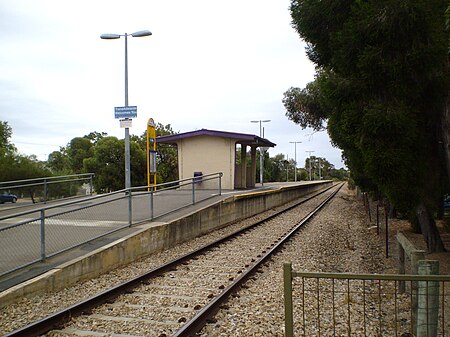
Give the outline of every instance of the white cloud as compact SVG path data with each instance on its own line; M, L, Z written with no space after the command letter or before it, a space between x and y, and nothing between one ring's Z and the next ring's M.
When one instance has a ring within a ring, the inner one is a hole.
M133 122L131 133L140 135L145 130L147 118L152 117L158 122L172 125L174 130L183 132L204 128L259 134L259 128L249 120L272 119L265 128L267 137L278 145L271 153L284 153L293 158L294 147L288 141L301 140L311 149L317 149L316 154L327 158L338 167L342 166L339 151L331 147L326 134L314 135L310 141L304 136L309 133L286 119L281 100L284 92L291 86L302 86L313 80L314 68L305 55L304 44L290 25L289 0L256 0L219 2L214 0L172 1L168 2L135 0L131 1L81 0L74 2L51 0L17 0L1 4L0 17L0 120L9 120L14 132L12 140L21 151L28 154L37 154L41 160L52 151L66 145L72 138L96 131L122 137L124 133L114 115L114 107L124 105L124 38L117 40L100 40L101 33L128 33L148 29L154 34L150 37L128 38L129 76L129 105L138 105L138 117ZM30 144L49 144L53 146L35 145Z

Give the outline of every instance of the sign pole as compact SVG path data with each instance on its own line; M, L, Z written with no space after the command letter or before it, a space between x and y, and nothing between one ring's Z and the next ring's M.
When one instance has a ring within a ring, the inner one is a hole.
M125 127L125 188L128 189L131 187L130 156L130 149L129 130L129 126ZM125 107L128 107L128 62L127 41L127 35L125 32Z
M147 180L148 186L154 187L156 184L156 130L154 120L150 118L147 124Z

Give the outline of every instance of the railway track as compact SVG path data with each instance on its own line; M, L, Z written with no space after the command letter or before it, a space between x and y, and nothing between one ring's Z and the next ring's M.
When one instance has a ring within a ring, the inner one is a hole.
M48 336L162 336L194 336L206 323L214 320L214 315L229 296L234 295L246 280L258 273L259 268L274 253L339 191L342 185L338 185L318 193L243 229L183 256L134 279L124 283L34 323L10 333L4 336L38 336L44 334ZM308 210L306 216L299 222L283 221L283 216L297 207Z

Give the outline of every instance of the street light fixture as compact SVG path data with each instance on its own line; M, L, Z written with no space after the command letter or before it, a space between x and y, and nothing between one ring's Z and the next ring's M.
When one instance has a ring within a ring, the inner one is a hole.
M137 37L143 37L152 35L151 31L145 30L140 31L129 34L102 34L99 38L108 40L113 39L118 39L123 36L125 37L125 107L128 107L128 55L127 38L128 36ZM130 150L129 129L128 125L125 129L125 188L128 189L131 187L131 181L130 158Z
M260 146L260 178L261 186L263 186L263 150ZM258 136L262 137L262 123L272 122L270 121L272 120L252 120L251 123L259 123L260 125L260 135Z
M312 180L311 171L311 153L316 152L314 151L304 151L308 153L309 153L309 178L310 182Z
M296 141L292 142L288 142L292 144L293 142L295 149L294 162L295 168L294 177L295 177L294 179L296 183L297 180L297 158L296 153L297 155L296 148L296 144L299 143L303 143L300 141Z

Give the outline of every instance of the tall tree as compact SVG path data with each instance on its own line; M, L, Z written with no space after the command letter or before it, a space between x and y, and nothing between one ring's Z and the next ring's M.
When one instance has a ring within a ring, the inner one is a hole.
M83 160L92 156L93 154L93 143L89 138L85 137L74 137L67 146L67 152L69 156L71 164L71 167L74 173L83 173Z
M100 132L95 131L91 132L87 135L86 135L83 137L88 139L95 145L98 141L107 136L107 133L105 132Z
M92 156L83 159L84 171L95 173L94 183L94 187L96 191L101 193L124 189L124 154L125 144L124 139L120 140L115 137L107 136L109 137L102 137L93 147ZM145 175L146 171L145 151L134 141L130 141L130 156L131 178L132 186L146 186L146 181Z
M5 155L8 154L15 152L15 148L13 144L9 141L12 135L12 129L9 125L7 121L0 121L0 158Z
M59 175L66 175L71 174L73 173L69 156L68 157L67 151L65 147L60 147L60 151L53 151L53 152L49 154L47 161L47 166L51 169L54 174Z
M448 3L443 0L370 0L366 1L350 0L328 1L304 0L292 0L291 7L293 25L308 44L307 51L310 58L318 67L316 80L304 89L291 88L285 93L283 101L289 118L304 127L310 126L316 129L326 126L333 143L343 149L344 158L356 182L364 189L383 193L394 206L418 220L430 251L440 251L444 248L432 216L448 185L444 154L440 146L444 136L442 132L448 84L447 61L447 41L444 12Z
M93 157L85 158L83 163L86 171L95 173L95 177L93 182L95 190L100 193L123 189L125 176L124 175L124 140L120 141L115 137L104 137L97 143L93 151Z

